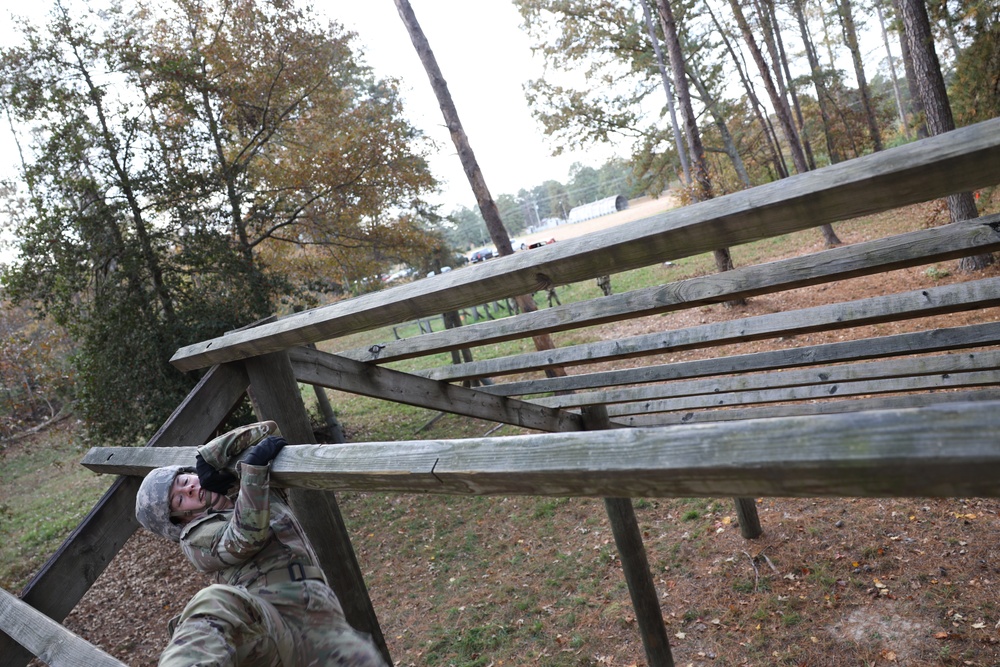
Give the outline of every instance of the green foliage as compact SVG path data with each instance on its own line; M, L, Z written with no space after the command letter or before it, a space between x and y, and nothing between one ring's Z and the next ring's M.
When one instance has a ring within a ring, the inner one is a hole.
M70 343L63 331L50 320L38 320L24 309L4 301L0 307L0 428L0 440L21 430L30 424L54 418L75 396L75 375L67 360L71 350Z
M1000 6L991 2L973 2L966 9L972 20L968 29L971 34L971 43L958 57L954 76L949 87L949 96L957 125L965 125L1000 116Z
M481 214L478 208L474 209L461 207L452 212L442 226L443 231L451 247L458 249L466 250L489 243L490 238Z
M57 3L45 28L22 24L23 45L0 50L0 104L23 135L22 190L4 193L19 256L1 275L9 299L30 305L65 328L74 341L82 412L100 438L127 443L147 436L167 417L195 380L174 371L167 361L178 347L248 324L274 312L280 293L289 309L315 294L364 280L399 262L433 257L441 242L424 228L434 215L421 196L435 186L423 158L423 138L403 117L395 82L377 80L352 52L352 36L337 25L321 26L291 3L177 1L152 7L120 4L100 13L74 13Z
M11 591L20 591L29 578L95 504L110 484L109 478L98 476L75 463L87 448L71 431L61 431L58 426L47 431L43 446L31 447L20 446L0 452L0 579L0 588Z

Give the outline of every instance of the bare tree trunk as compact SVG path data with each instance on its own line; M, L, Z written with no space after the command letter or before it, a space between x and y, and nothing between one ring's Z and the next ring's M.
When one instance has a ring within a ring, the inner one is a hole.
M462 124L446 83L427 40L417 20L408 0L395 0L397 9L420 59L426 71L466 174L475 195L491 239L501 256L514 254L509 235L501 220L497 206L489 191ZM531 295L522 295L514 298L522 312L535 312L538 308ZM554 344L549 333L532 337L537 350L554 349ZM546 374L551 377L565 375L565 370L561 368L547 369Z
M780 62L787 83L787 90L801 135L803 151L810 171L816 169L816 165L808 136L808 132L800 106L795 86L792 79L786 54L777 21L773 0L764 0L763 8L766 12L766 17L770 28L768 32L773 34L773 38L776 48L772 54L776 71ZM820 230L827 247L833 247L841 244L841 241L835 232L831 224L827 223L820 226Z
M925 113L907 38L902 24L902 11L898 0L892 0L897 20L900 37L901 53L909 93L911 121L914 125L918 139L926 138L928 134L925 117Z
M704 149L693 109L685 71L683 54L677 26L669 0L657 0L657 5L672 70L677 98L683 120L683 124L692 162L692 169L696 192L695 197L699 202L713 197L711 182L707 167ZM733 269L733 263L728 248L721 248L713 252L718 271L723 272ZM746 304L745 299L726 302L730 306Z
M872 104L857 36L850 0L840 0L838 7L846 44L851 53L858 85L861 102L869 127L869 131L875 152L882 151L882 143L881 134Z
M729 157L740 181L745 188L752 188L752 183L744 163L733 138L725 122L725 118L719 110L719 105L717 100L708 89L706 84L694 69L687 69L688 77L695 86L703 104L710 113L723 141L725 152Z
M788 60L777 19L773 0L765 0L764 7L767 12L767 17L776 47L776 53L772 56L776 63L780 63L786 83L787 91L791 101L792 107L801 137L808 167L811 171L816 169L816 164L812 151L808 133L808 128L805 123L795 84L790 72Z
M798 23L811 73L811 77L816 91L817 101L824 130L828 155L831 165L842 161L842 156L833 137L831 116L828 108L829 96L813 41L809 31L805 16L804 5L805 0L792 0L791 7Z
M808 167L798 134L792 121L790 109L787 100L779 94L770 70L753 34L750 26L741 8L738 0L728 0L744 38L758 69L788 143L789 147L797 173L804 173L808 171Z
M683 140L676 113L676 104L667 72L665 59L657 38L649 7L648 0L641 0L647 31L652 43L667 100L674 140L682 170L685 186L691 186L691 176L690 161Z
M885 20L881 4L881 0L875 0L875 7L880 26L881 34L889 65L894 96L901 129L906 139L909 139L909 131L903 106L895 62L890 46Z
M729 40L725 30L713 12L710 5L706 2L706 7L719 35L732 59L748 97L757 120L762 129L762 134L767 140L769 149L778 179L787 177L788 172L776 133L769 121L761 112L762 106L746 73L739 56Z
M955 129L954 121L933 40L924 0L900 0L904 28L924 106L929 134L933 136ZM947 200L953 223L978 217L978 211L971 191L949 196ZM961 259L959 264L960 270L967 271L980 270L993 263L994 257L989 253Z
M728 0L748 48L751 52L782 128L787 140L797 173L806 173L809 169L801 141L792 119L792 115L787 98L778 91L771 75L771 71L752 33L751 28L741 8L738 0ZM827 245L837 245L841 242L829 224L821 226L821 232ZM780 69L775 61L775 70Z

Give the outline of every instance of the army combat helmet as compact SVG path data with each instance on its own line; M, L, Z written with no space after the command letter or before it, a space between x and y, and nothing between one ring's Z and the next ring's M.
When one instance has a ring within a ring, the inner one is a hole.
M172 520L170 510L170 493L175 477L181 473L195 473L194 467L177 465L156 468L145 477L137 493L135 514L141 525L148 530L174 542L179 542L183 526Z

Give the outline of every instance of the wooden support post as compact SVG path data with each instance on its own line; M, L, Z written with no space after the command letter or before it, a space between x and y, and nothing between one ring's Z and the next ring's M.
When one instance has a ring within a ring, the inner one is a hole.
M647 557L631 499L627 498L605 498L604 502L609 518L638 623L642 640L650 667L670 667L674 665L657 593L649 567ZM583 419L586 430L602 430L613 428L604 406L590 406L583 409Z
M341 602L348 622L357 629L370 635L389 665L393 664L334 493L327 491L293 489L288 492L290 505L316 551L322 568ZM277 352L244 360L250 382L250 394L259 417L276 421L283 436L291 443L304 444L313 439L312 429L286 352Z
M746 539L754 539L760 536L763 532L755 502L753 498L734 498L736 512L740 527L741 535Z

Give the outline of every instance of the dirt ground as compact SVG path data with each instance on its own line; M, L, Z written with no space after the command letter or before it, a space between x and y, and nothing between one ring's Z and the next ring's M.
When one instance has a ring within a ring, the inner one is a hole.
M643 500L635 504L677 665L687 666L754 665L1000 665L1000 519L997 499L760 499L756 500L765 534L752 542L740 536L731 499ZM645 659L601 501L518 498L455 499L438 497L343 494L340 501L388 644L397 665L644 665ZM66 621L67 627L133 666L152 665L166 640L165 624L207 580L192 573L175 546L139 531ZM703 308L608 327L604 334L613 337L882 294L968 278L910 269L850 280L834 290L820 287L755 298L743 309ZM443 640L479 628L494 638L464 652ZM953 315L911 326L948 326L997 317L995 309L986 313ZM790 344L805 345L839 340L840 332L804 335ZM744 351L765 350L789 341L762 341L743 346ZM904 325L886 324L873 327L880 335L903 329ZM861 241L865 231L845 231L845 242ZM975 278L999 275L995 268ZM671 355L677 361L700 355Z

